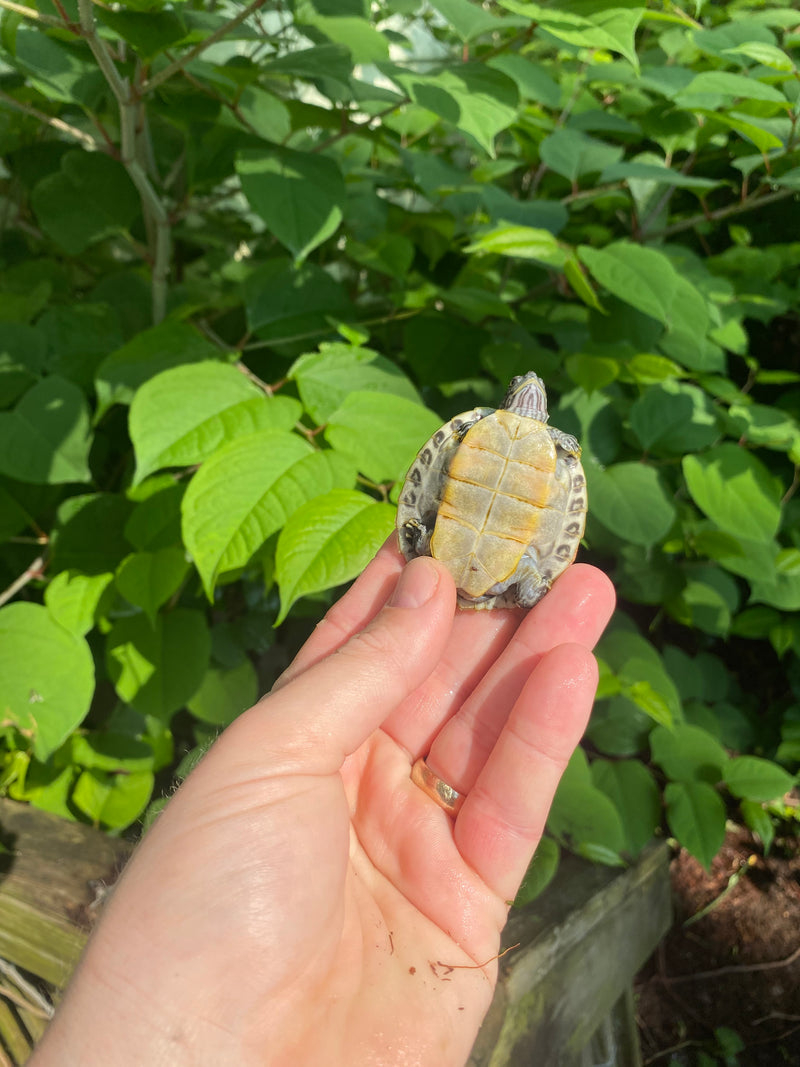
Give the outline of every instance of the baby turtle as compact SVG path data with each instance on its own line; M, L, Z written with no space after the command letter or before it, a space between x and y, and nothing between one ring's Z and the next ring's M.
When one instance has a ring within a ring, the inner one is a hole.
M434 433L410 466L399 500L397 526L400 549L407 560L427 554L443 562L456 580L459 606L472 608L533 607L573 560L584 531L587 502L585 475L580 463L581 449L575 437L549 426L545 386L535 372L513 378L501 409L478 407L456 416Z

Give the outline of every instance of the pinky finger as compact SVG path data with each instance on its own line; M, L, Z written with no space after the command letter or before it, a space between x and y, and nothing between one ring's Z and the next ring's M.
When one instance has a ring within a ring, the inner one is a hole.
M557 646L544 657L529 678L480 774L466 799L455 826L455 841L463 858L502 900L513 899L543 830L558 782L586 727L597 684L597 667L593 655L581 645L572 644Z

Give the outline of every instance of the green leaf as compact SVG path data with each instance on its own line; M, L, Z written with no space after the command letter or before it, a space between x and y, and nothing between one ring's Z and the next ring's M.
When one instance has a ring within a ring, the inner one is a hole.
M671 782L665 787L665 798L668 824L672 833L684 847L708 869L723 843L725 836L725 809L722 800L713 788L705 782L690 781L686 782Z
M325 438L332 448L351 457L361 473L375 482L395 480L405 473L420 448L441 424L440 416L419 404L395 395L357 391L347 395L341 405L330 415L325 431Z
M34 753L39 760L45 761L83 720L89 709L95 686L94 663L89 647L83 638L67 631L54 620L45 607L28 602L18 602L4 607L0 612L0 703L5 719L16 725L32 741Z
M673 725L673 716L669 701L646 679L639 679L621 687L621 695L628 699L646 714L655 722L668 727Z
M514 907L522 907L536 899L553 879L558 870L560 859L560 848L557 842L551 837L542 837L540 841L514 900Z
M301 415L301 405L290 397L270 397L232 366L216 362L205 362L174 367L145 382L135 395L131 404L129 420L130 433L137 459L134 485L161 467L186 466L200 463L222 445L238 437L261 430L290 430Z
M237 117L241 118L251 130L267 141L280 143L291 134L291 115L285 104L275 95L253 86L248 86L241 92L236 109Z
M231 670L214 667L209 668L199 688L187 705L194 716L201 721L212 725L224 727L230 724L236 717L255 703L258 696L258 681L255 670L249 659L245 658Z
M579 131L562 127L545 137L539 147L541 161L552 171L574 182L582 175L601 172L616 163L623 156L623 149L597 140Z
M180 587L189 568L184 550L176 547L167 547L150 552L139 552L129 555L121 564L116 575L116 587L128 602L142 608L153 623L159 607L169 599Z
M27 802L40 810L47 811L64 819L74 818L73 808L70 803L70 794L76 775L75 768L55 766L53 759L43 763L20 752L16 754L20 764L27 763L27 768L17 781L12 782L8 788L8 794L13 799Z
M673 381L665 381L646 390L630 409L631 426L645 449L657 448L680 455L707 447L719 436L719 431L715 409L705 392L694 386Z
M272 234L292 252L297 261L302 261L311 250L328 238L337 230L342 220L345 200L345 188L342 175L335 161L327 156L309 154L291 149L274 147L270 149L246 149L238 154L236 165L243 191L253 209L263 220Z
M393 362L368 348L356 347L338 342L321 344L319 352L304 354L295 361L288 372L289 379L295 381L304 407L318 425L324 424L351 391L389 393L421 404L418 391Z
M137 389L149 379L163 371L184 364L199 363L221 357L220 350L193 327L184 323L168 319L158 325L140 333L121 348L112 353L98 366L95 383L98 399L98 419L115 403L130 404Z
M754 78L729 72L716 70L699 72L686 87L676 96L676 104L690 108L696 104L698 97L720 97L722 102L718 105L710 104L711 110L729 100L736 99L768 101L784 105L788 103L786 96L778 89ZM696 106L709 107L708 103L699 102Z
M135 548L141 551L151 551L180 544L181 539L180 508L186 485L173 483L169 477L169 484L137 504L125 525L124 534L127 541Z
M480 236L464 249L465 253L482 254L496 254L538 261L557 268L563 268L568 255L561 247L556 239L549 231L525 226L500 226Z
M604 725L602 746L592 727L592 739L606 752L626 755L640 750L653 720L669 726L674 722L680 722L683 716L680 695L660 656L652 644L636 633L621 630L605 636L600 647L600 656L615 673L619 686L619 695L613 698L608 707L608 722Z
M79 51L45 33L38 27L21 25L16 32L15 65L30 77L32 86L50 100L76 103L93 110L99 103L104 89L104 77L91 58L88 51Z
M781 489L780 484L754 455L731 443L724 443L704 453L685 456L683 460L683 471L690 494L699 508L723 530L742 537L763 541L773 538L779 526Z
M50 353L48 364L49 372L70 380L86 393L91 393L97 366L105 356L124 342L119 317L114 308L105 303L85 303L72 306L50 305L37 322L37 326L45 336Z
M763 124L756 123L752 116L736 113L725 114L718 112L709 111L705 113L711 122L731 129L753 143L760 153L764 155L773 150L783 148L783 140Z
M71 382L54 375L37 382L22 398L11 413L0 413L0 471L20 481L38 484L58 484L89 481L91 477L88 460L91 443L89 414L83 393Z
M596 759L591 764L592 783L612 800L622 821L628 851L635 857L652 840L661 822L661 801L659 788L655 780L644 764L636 760L611 761Z
M84 768L104 771L131 772L155 770L155 757L153 749L148 743L126 734L102 731L90 731L85 733L72 735L70 746L72 762Z
M281 607L276 626L283 621L295 601L301 597L340 585L358 576L389 534L394 525L395 509L389 505L377 502L359 491L333 489L327 493L311 500L291 515L279 537L276 552L275 575L280 589Z
M158 615L153 626L143 614L119 618L106 638L106 662L109 675L120 699L130 704L143 715L151 715L164 722L185 705L198 689L207 669L210 652L210 635L202 612L181 608L168 613Z
M281 56L267 59L260 65L260 69L271 76L275 75L302 78L316 82L324 71L326 78L336 82L343 87L348 87L352 71L352 63L349 51L343 44L324 43L310 48L301 48L296 51L290 51Z
M505 25L520 25L522 21L500 17L467 0L435 0L433 6L447 21L462 41L467 42L489 33L500 32Z
M244 284L244 292L249 328L265 339L280 340L300 335L304 339L307 334L325 334L330 331L331 321L353 320L357 316L342 286L320 267L312 263L305 263L294 267L287 258L277 257L261 265L248 276Z
M668 532L675 518L675 510L661 483L657 470L653 467L633 462L615 464L603 471L587 466L587 474L591 514L623 540L640 545L657 544Z
M364 64L375 63L389 56L389 41L381 32L371 26L366 19L344 15L328 16L317 14L309 5L298 9L298 21L311 24L320 31L333 42L344 46L349 50L353 64Z
M667 326L671 323L670 313L675 292L677 275L669 259L658 250L620 241L598 250L585 245L578 246L578 256L596 280L615 296Z
M506 52L492 57L486 61L488 66L501 71L515 82L520 93L523 97L549 107L558 107L561 100L561 90L559 84L551 75L546 67L535 62L530 58L519 53ZM478 9L469 0L462 1L474 11Z
M639 62L635 47L635 33L644 12L645 7L598 7L593 4L571 4L572 10L559 10L523 0L501 0L501 6L528 18L539 28L558 40L579 48L604 49L622 54L637 70ZM587 12L587 18L579 13L581 6Z
M792 790L796 782L796 777L790 774L777 764L757 756L745 755L731 759L725 768L724 781L733 795L753 801L769 801L779 799Z
M296 434L261 431L238 439L216 452L201 468L191 481L182 503L182 521L184 542L199 571L210 599L219 574L244 566L269 536L281 528L295 510L313 497L337 486L353 484L354 468L346 458L331 452L315 452L307 442Z
M775 836L775 828L772 819L761 803L745 799L740 804L745 823L752 832L758 835L761 840L765 854L768 853Z
M115 571L118 564L130 550L124 536L124 528L132 509L132 504L124 498L110 493L84 495L68 499L59 510L59 519L62 524L55 537L50 573L73 569L86 575L99 575Z
M71 799L75 806L94 822L110 830L122 830L131 824L143 813L152 794L155 776L150 772L136 772L124 774L112 774L98 770L86 770L79 777L72 792Z
M800 576L794 575L783 575L779 573L774 576L770 574L762 580L755 578L751 579L751 602L768 604L787 612L793 612L800 611Z
M593 785L577 783L569 779L563 779L557 790L547 821L548 831L573 850L585 854L588 849L600 847L610 853L619 864L619 856L626 848L625 832L618 812L612 800Z
M408 73L398 68L386 68L391 78L406 91L412 100L472 137L491 157L495 156L494 139L515 120L518 107L518 90L513 80L500 71L479 63L467 63L458 65L429 76Z
M691 571L688 580L678 596L668 601L667 607L671 614L684 625L696 628L710 634L726 636L730 628L733 615L739 606L740 600L738 586L734 580L716 567L709 566Z
M671 780L681 782L704 781L712 784L721 780L728 762L727 753L717 740L700 727L686 724L677 724L672 730L658 725L652 732L650 738L652 758Z
M78 255L94 242L128 229L140 213L141 207L139 196L123 165L104 153L71 150L62 157L60 171L43 178L32 191L31 201L40 226L68 255Z
M594 290L588 280L576 254L571 251L564 265L564 271L566 278L575 294L589 307L602 313L603 309Z
M44 335L40 328L31 326L21 322L0 322L0 408L6 408L12 404L38 380L40 373L44 368L46 351Z
M98 607L104 594L113 581L113 574L107 573L88 575L72 570L65 570L58 574L48 583L44 594L45 604L52 618L67 630L78 636L83 636L93 628Z
M757 41L750 41L724 50L723 54L737 56L741 55L754 60L755 62L782 72L790 72L796 69L791 57L783 50L773 45Z
M142 59L148 60L183 40L187 35L187 26L179 12L166 10L141 12L100 8L97 13L100 20L134 48Z
M775 407L755 404L732 404L728 410L725 420L731 429L731 436L746 438L749 443L762 445L788 452L797 446L800 439L800 428L791 414Z

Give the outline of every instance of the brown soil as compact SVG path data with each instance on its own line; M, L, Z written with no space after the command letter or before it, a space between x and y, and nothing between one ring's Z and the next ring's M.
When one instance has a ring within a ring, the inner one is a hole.
M636 999L643 1063L669 1067L716 1063L741 1067L800 1067L800 846L795 836L776 840L767 856L747 829L729 829L724 845L708 872L683 849L674 856L671 869L676 923L636 981ZM742 1046L739 1052L736 1036L714 1035L720 1026L736 1033ZM686 921L707 907L708 913L686 925Z

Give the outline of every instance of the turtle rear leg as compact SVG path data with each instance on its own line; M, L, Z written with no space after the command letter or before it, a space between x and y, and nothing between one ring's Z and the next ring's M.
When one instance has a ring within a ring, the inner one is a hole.
M520 560L514 575L514 580L516 585L515 594L516 603L523 608L532 608L548 592L552 584L552 578L540 569L538 557L534 550L530 549Z
M398 537L400 544L400 550L407 559L425 555L431 556L430 545L433 529L425 525L417 519L409 519L398 528Z

